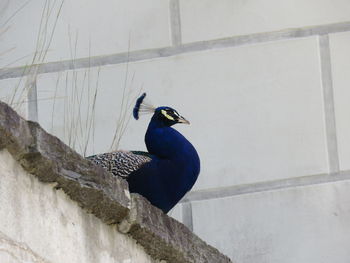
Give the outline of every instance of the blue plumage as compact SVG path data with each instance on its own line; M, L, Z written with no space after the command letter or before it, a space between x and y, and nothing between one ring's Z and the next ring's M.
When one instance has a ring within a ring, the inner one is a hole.
M200 170L200 160L196 150L190 142L180 133L171 127L175 124L180 123L190 124L187 120L178 114L178 112L170 107L162 106L152 110L154 113L148 126L145 136L145 141L148 153L138 152L123 152L116 154L107 153L88 157L91 160L107 169L117 176L125 177L129 184L130 192L138 193L145 197L155 206L161 209L166 213L175 206L186 193L192 188L198 177ZM138 99L134 108L133 113L135 119L138 119L141 107L146 94L144 93ZM150 111L152 107L148 106L147 110ZM116 159L110 160L111 157Z
M184 136L170 126L179 123L189 123L173 109L169 107L157 107L149 124L145 137L146 148L151 155L152 160L140 168L129 175L128 179L130 191L138 193L144 196L154 205L160 208L166 213L177 204L180 200L192 187L196 181L200 171L200 162L199 157L195 149L192 145Z
M143 93L137 100L133 110L133 115L136 120L140 119L139 118L139 115L140 107L143 101L146 96L146 93Z

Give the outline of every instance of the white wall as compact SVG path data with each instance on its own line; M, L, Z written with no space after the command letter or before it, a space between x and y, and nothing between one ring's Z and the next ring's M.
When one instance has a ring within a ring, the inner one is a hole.
M0 228L0 262L4 263L23 262L37 263L85 262L115 262L119 263L142 262L154 262L141 246L137 245L135 240L126 235L119 233L115 226L108 226L93 215L87 213L61 191L54 190L52 185L41 183L32 175L23 170L20 166L6 150L1 150L0 155L0 173L1 177L0 192L1 207L0 212L1 221Z
M45 63L35 82L37 98L21 105L22 115L38 120L42 126L76 148L79 152L84 152L91 120L87 113L91 113L97 86L95 115L86 154L109 151L122 103L123 88L126 87L130 106L142 86L152 104L172 106L191 121L191 126L176 126L180 131L191 140L198 150L202 161L201 175L185 205L178 205L173 212L174 216L188 225L200 236L239 262L332 262L347 263L349 256L345 249L349 209L340 206L347 201L350 160L349 120L350 51L350 2L345 0L299 1L248 1L229 0L211 1L195 0L143 1L107 1L102 5L99 1L65 0L59 17L53 39L46 56L34 61ZM1 57L0 65L22 66L31 61L30 57L20 58L34 51L44 1L30 1L8 24L12 26L1 38L0 51L17 47ZM143 139L149 116L142 116L139 121L131 120L120 144L121 149L145 149ZM0 69L0 96L10 98L14 87L25 88L22 74L25 68ZM3 20L21 6L22 1L11 1ZM51 33L55 19L51 15L49 22ZM58 12L57 4L52 13Z

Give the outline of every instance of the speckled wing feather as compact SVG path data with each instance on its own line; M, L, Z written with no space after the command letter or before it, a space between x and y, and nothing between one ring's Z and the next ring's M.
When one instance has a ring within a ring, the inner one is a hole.
M143 152L116 151L116 152L107 153L99 154L87 157L87 159L92 161L96 164L101 166L105 169L113 174L113 175L125 178L127 178L130 173L139 169L143 165L151 160L150 154Z

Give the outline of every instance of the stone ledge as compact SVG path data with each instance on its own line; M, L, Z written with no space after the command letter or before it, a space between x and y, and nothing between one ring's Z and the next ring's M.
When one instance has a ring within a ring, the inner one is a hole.
M196 263L231 262L229 258L223 255L216 249L208 245L194 234L182 224L171 218L158 209L152 206L146 199L136 194L130 195L126 181L112 176L107 172L85 159L63 143L56 137L49 134L36 123L24 120L17 113L4 103L0 101L0 148L6 148L26 171L34 175L42 182L55 183L57 188L61 188L70 198L78 203L81 207L90 212L107 224L117 224L120 232L128 234L144 247L145 251L156 260L166 260L166 262L183 263Z
M40 127L37 123L24 120L17 113L4 103L0 101L0 146L7 149L26 171L37 176L39 180L43 182L56 183L56 187L61 189L73 200L77 202L83 208L92 213L107 223L117 223L127 216L130 205L130 198L128 194L128 187L126 181L111 176L101 168L94 165L67 146L56 137L49 134Z
M188 263L192 262L209 263L227 263L232 261L229 258L222 254L215 248L207 244L189 230L186 226L174 219L166 215L159 209L151 205L145 198L138 194L131 194L132 205L129 215L119 226L119 231L128 233L143 246L147 253L156 259L162 260L173 263Z

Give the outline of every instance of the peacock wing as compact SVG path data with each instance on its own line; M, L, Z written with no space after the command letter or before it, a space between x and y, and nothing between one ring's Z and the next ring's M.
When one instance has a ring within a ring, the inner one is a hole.
M140 151L115 151L115 152L99 154L87 157L85 157L89 160L102 167L113 174L113 175L118 176L124 178L128 178L129 174L137 170L146 163L151 161L152 157L149 153Z

